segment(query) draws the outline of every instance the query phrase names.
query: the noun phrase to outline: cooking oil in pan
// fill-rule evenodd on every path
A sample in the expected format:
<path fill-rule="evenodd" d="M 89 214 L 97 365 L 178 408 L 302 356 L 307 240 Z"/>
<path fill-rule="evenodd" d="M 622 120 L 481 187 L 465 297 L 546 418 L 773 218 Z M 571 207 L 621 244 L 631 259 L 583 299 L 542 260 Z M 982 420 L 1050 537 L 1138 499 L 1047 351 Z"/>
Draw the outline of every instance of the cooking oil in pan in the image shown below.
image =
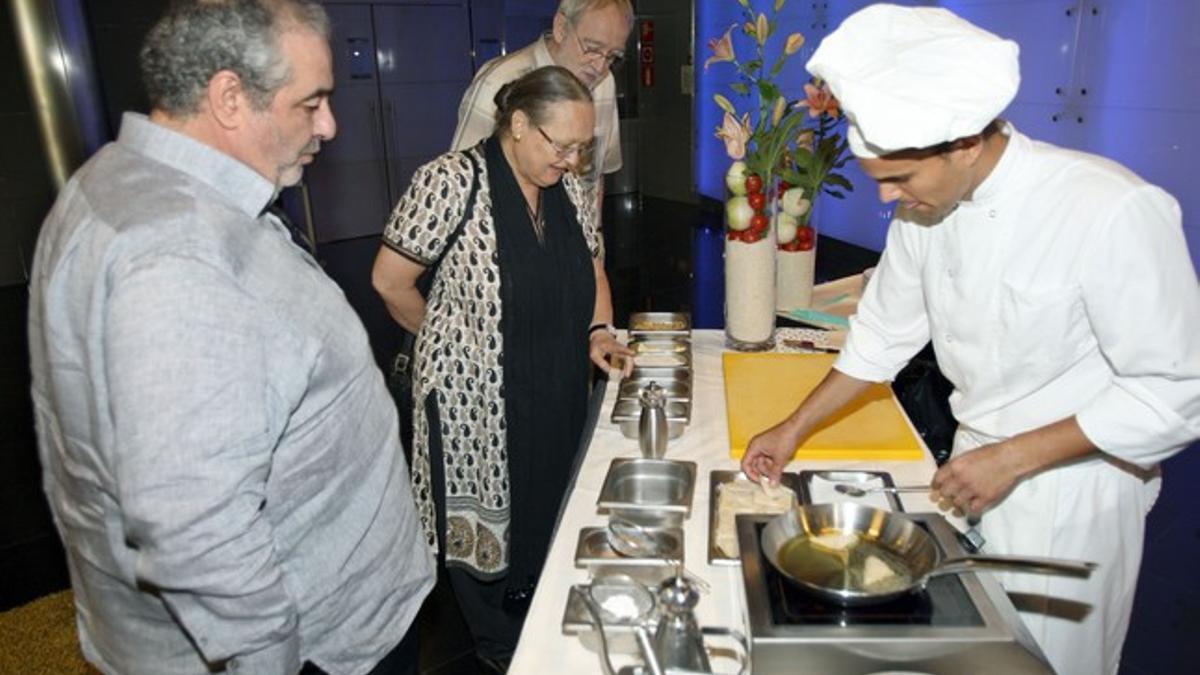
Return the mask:
<path fill-rule="evenodd" d="M 779 551 L 780 568 L 794 578 L 830 590 L 883 594 L 903 590 L 912 585 L 912 578 L 903 560 L 887 548 L 853 533 L 846 533 L 836 530 L 828 530 L 814 536 L 798 535 L 785 542 Z"/>

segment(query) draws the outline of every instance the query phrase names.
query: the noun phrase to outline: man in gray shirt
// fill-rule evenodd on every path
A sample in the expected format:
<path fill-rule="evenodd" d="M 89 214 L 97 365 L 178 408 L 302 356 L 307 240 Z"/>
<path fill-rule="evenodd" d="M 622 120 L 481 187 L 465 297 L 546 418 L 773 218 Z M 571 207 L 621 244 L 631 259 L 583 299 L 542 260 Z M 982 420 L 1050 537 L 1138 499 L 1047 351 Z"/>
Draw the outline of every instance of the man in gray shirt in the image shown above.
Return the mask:
<path fill-rule="evenodd" d="M 34 264 L 29 325 L 35 411 L 45 489 L 67 551 L 84 656 L 107 673 L 195 673 L 398 672 L 416 664 L 410 625 L 433 583 L 433 560 L 416 518 L 393 405 L 361 324 L 340 290 L 266 209 L 281 188 L 293 184 L 336 127 L 328 100 L 333 84 L 326 14 L 312 0 L 191 0 L 177 3 L 152 30 L 142 51 L 143 76 L 154 108 L 148 117 L 127 113 L 117 141 L 101 149 L 68 183 L 42 228 Z"/>

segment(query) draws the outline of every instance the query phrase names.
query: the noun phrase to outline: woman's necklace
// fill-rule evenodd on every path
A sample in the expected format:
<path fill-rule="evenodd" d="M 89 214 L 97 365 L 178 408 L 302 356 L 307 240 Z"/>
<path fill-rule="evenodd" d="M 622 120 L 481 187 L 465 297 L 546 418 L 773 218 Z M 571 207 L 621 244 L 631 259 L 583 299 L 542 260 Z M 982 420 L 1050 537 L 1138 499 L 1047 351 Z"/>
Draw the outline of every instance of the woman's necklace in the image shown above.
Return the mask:
<path fill-rule="evenodd" d="M 528 215 L 533 226 L 534 231 L 539 243 L 544 243 L 544 215 L 542 209 L 542 191 L 538 190 L 535 207 L 531 207 L 528 200 L 525 200 L 525 204 Z"/>

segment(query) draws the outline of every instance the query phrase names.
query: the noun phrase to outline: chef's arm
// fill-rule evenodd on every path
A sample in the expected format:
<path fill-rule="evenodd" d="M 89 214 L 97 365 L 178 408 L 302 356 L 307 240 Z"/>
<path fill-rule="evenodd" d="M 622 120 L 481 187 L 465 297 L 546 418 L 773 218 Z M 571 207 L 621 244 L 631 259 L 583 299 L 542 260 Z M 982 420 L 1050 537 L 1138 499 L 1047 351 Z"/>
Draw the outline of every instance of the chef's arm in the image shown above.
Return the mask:
<path fill-rule="evenodd" d="M 1076 418 L 1072 416 L 1054 423 L 1016 435 L 1004 441 L 984 446 L 958 456 L 944 465 L 935 473 L 931 485 L 937 499 L 951 503 L 964 512 L 977 514 L 999 502 L 1022 480 L 1076 459 L 1098 452 L 1097 448 L 1084 433 Z"/>
<path fill-rule="evenodd" d="M 610 287 L 604 265 L 603 255 L 598 255 L 593 258 L 595 285 L 595 301 L 591 326 L 611 324 L 613 319 L 613 312 Z M 634 353 L 626 346 L 622 344 L 605 329 L 597 329 L 589 333 L 589 356 L 596 365 L 606 372 L 610 372 L 610 359 L 613 354 L 630 356 Z M 626 376 L 631 372 L 633 363 L 631 358 L 625 358 L 621 369 Z"/>
<path fill-rule="evenodd" d="M 832 368 L 819 384 L 787 418 L 752 438 L 741 465 L 747 476 L 756 481 L 765 476 L 773 483 L 778 483 L 781 473 L 799 444 L 820 424 L 862 394 L 873 383 L 853 377 Z"/>
<path fill-rule="evenodd" d="M 425 300 L 416 286 L 417 280 L 426 268 L 384 245 L 380 247 L 372 271 L 372 284 L 383 300 L 390 315 L 402 327 L 415 335 L 422 325 L 425 314 Z"/>

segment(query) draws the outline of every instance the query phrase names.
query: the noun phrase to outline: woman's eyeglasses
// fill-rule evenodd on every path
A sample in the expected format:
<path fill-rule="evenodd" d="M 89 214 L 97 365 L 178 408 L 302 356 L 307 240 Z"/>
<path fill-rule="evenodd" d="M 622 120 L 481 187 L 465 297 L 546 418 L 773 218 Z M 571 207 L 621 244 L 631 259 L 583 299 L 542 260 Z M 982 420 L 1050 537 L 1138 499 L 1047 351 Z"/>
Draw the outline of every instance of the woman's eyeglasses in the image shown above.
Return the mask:
<path fill-rule="evenodd" d="M 574 154 L 579 157 L 585 156 L 591 150 L 592 142 L 577 144 L 569 146 L 564 146 L 554 140 L 538 125 L 534 125 L 537 130 L 549 145 L 559 159 L 565 159 Z"/>

